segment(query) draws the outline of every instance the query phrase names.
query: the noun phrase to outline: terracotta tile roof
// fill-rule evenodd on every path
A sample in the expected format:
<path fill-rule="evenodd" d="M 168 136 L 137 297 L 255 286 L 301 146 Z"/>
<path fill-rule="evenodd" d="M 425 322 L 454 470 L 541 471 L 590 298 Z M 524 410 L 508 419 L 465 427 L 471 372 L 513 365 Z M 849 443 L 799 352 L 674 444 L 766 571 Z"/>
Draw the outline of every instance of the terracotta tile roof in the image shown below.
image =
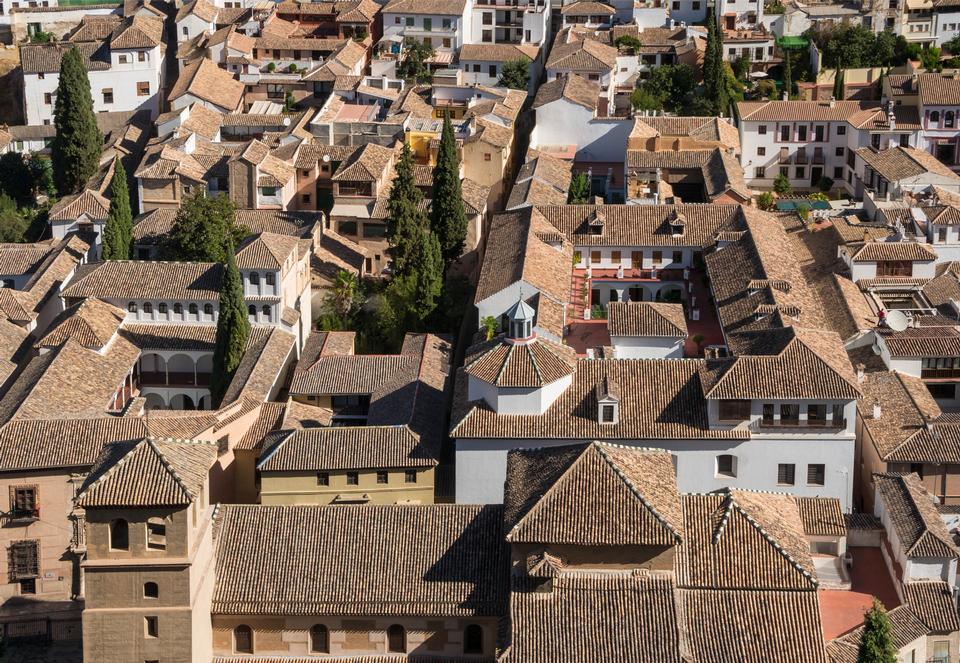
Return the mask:
<path fill-rule="evenodd" d="M 743 170 L 738 161 L 720 148 L 709 150 L 665 150 L 651 151 L 644 149 L 627 149 L 627 167 L 633 170 L 651 171 L 659 169 L 666 170 L 700 170 L 703 178 L 706 194 L 712 199 L 731 192 L 735 193 L 744 201 L 749 200 L 751 193 L 745 182 Z"/>
<path fill-rule="evenodd" d="M 264 447 L 266 440 L 270 439 L 281 428 L 289 403 L 269 402 L 260 403 L 260 408 L 256 419 L 234 448 L 244 450 L 255 450 L 259 453 Z"/>
<path fill-rule="evenodd" d="M 491 189 L 468 178 L 464 178 L 461 183 L 461 189 L 467 213 L 479 215 L 485 214 L 488 207 L 488 202 L 489 194 Z"/>
<path fill-rule="evenodd" d="M 960 79 L 938 73 L 924 73 L 917 76 L 920 104 L 924 106 L 954 106 L 960 103 Z"/>
<path fill-rule="evenodd" d="M 82 215 L 87 215 L 91 221 L 105 221 L 108 216 L 110 201 L 98 192 L 90 189 L 84 189 L 82 192 L 62 198 L 50 209 L 49 218 L 53 221 L 79 219 Z"/>
<path fill-rule="evenodd" d="M 65 53 L 73 48 L 79 49 L 83 58 L 85 67 L 89 71 L 101 71 L 110 69 L 109 50 L 105 42 L 93 42 L 75 43 L 60 42 L 56 43 L 21 45 L 20 50 L 21 67 L 24 74 L 53 73 L 59 73 L 62 58 Z"/>
<path fill-rule="evenodd" d="M 687 328 L 682 305 L 650 302 L 611 302 L 608 308 L 608 329 L 611 336 L 670 337 L 687 337 Z"/>
<path fill-rule="evenodd" d="M 228 115 L 223 114 L 209 108 L 199 103 L 195 103 L 190 106 L 188 118 L 182 123 L 181 127 L 186 130 L 194 132 L 199 136 L 211 141 L 216 137 L 220 130 L 220 126 Z"/>
<path fill-rule="evenodd" d="M 157 262 L 133 261 L 108 261 L 97 265 L 87 274 L 73 281 L 61 294 L 67 299 L 76 299 L 92 297 L 111 299 L 171 299 L 194 300 L 218 300 L 222 267 L 214 263 Z"/>
<path fill-rule="evenodd" d="M 136 15 L 125 19 L 113 32 L 110 38 L 110 46 L 111 50 L 122 49 L 140 49 L 157 47 L 162 43 L 164 36 L 164 24 L 162 18 Z"/>
<path fill-rule="evenodd" d="M 700 377 L 704 364 L 701 360 L 672 361 L 627 359 L 581 360 L 577 361 L 572 384 L 542 415 L 498 415 L 483 402 L 466 403 L 465 381 L 458 380 L 458 394 L 451 435 L 456 438 L 489 438 L 636 441 L 663 439 L 741 439 L 749 436 L 746 430 L 710 430 Z M 598 420 L 596 394 L 598 385 L 605 380 L 621 385 L 637 385 L 636 389 L 625 390 L 620 394 L 618 424 L 600 424 Z"/>
<path fill-rule="evenodd" d="M 112 404 L 113 398 L 139 357 L 139 350 L 121 337 L 116 337 L 103 354 L 85 348 L 71 340 L 31 360 L 19 375 L 0 401 L 0 421 L 5 422 L 12 418 L 48 418 L 55 414 L 65 417 L 101 417 Z"/>
<path fill-rule="evenodd" d="M 107 446 L 82 486 L 76 498 L 76 504 L 88 509 L 92 507 L 166 507 L 187 506 L 199 497 L 210 469 L 217 459 L 217 447 L 216 443 L 146 438 L 135 442 L 120 442 Z"/>
<path fill-rule="evenodd" d="M 179 22 L 191 15 L 196 16 L 206 22 L 213 22 L 217 20 L 218 9 L 215 5 L 207 0 L 192 0 L 194 1 L 184 3 L 176 13 L 175 21 Z"/>
<path fill-rule="evenodd" d="M 847 120 L 851 125 L 858 129 L 887 131 L 900 130 L 918 130 L 922 128 L 917 108 L 913 106 L 897 105 L 892 108 L 895 123 L 891 124 L 888 111 L 881 108 L 872 108 L 855 113 Z"/>
<path fill-rule="evenodd" d="M 558 36 L 549 55 L 545 66 L 547 70 L 567 70 L 580 72 L 601 73 L 607 73 L 616 67 L 618 53 L 617 49 L 594 40 L 578 40 L 566 43 L 559 43 L 560 37 Z"/>
<path fill-rule="evenodd" d="M 526 58 L 530 60 L 536 60 L 540 50 L 536 45 L 528 44 L 521 45 L 486 43 L 479 43 L 475 44 L 463 44 L 460 50 L 459 61 L 480 62 L 504 62 Z"/>
<path fill-rule="evenodd" d="M 6 243 L 8 244 L 0 244 L 0 275 L 11 276 L 25 275 L 34 272 L 39 265 L 52 249 L 51 245 L 46 243 L 26 244 Z"/>
<path fill-rule="evenodd" d="M 390 166 L 394 156 L 394 150 L 372 143 L 368 143 L 352 154 L 341 165 L 331 179 L 335 181 L 354 181 L 377 182 L 381 180 Z"/>
<path fill-rule="evenodd" d="M 265 450 L 257 467 L 262 472 L 314 472 L 323 470 L 374 469 L 417 467 L 431 467 L 439 464 L 433 449 L 427 449 L 420 445 L 419 437 L 406 426 L 337 426 L 325 428 L 307 428 L 288 433 L 269 449 Z"/>
<path fill-rule="evenodd" d="M 902 551 L 909 558 L 933 557 L 938 558 L 960 558 L 960 550 L 954 542 L 941 518 L 931 497 L 916 474 L 905 475 L 874 473 L 873 478 L 877 492 L 882 496 L 886 512 L 895 531 Z"/>
<path fill-rule="evenodd" d="M 69 36 L 69 41 L 76 42 L 93 42 L 106 40 L 121 23 L 122 17 L 115 15 L 98 16 L 94 15 L 83 16 L 80 24 L 76 28 Z"/>
<path fill-rule="evenodd" d="M 36 343 L 36 347 L 50 348 L 58 346 L 69 339 L 88 349 L 99 350 L 106 346 L 121 326 L 126 315 L 125 311 L 96 298 L 88 298 L 62 311 L 51 323 L 46 334 Z"/>
<path fill-rule="evenodd" d="M 808 399 L 853 400 L 860 398 L 861 391 L 841 339 L 835 333 L 822 330 L 810 330 L 793 327 L 785 332 L 790 340 L 770 354 L 742 354 L 732 359 L 717 360 L 707 363 L 709 374 L 705 376 L 704 395 L 711 399 Z"/>
<path fill-rule="evenodd" d="M 530 208 L 513 212 L 498 214 L 493 217 L 487 239 L 487 244 L 474 301 L 479 302 L 522 280 L 553 299 L 564 303 L 569 301 L 572 270 L 572 249 L 569 243 L 563 242 L 559 248 L 554 248 L 539 238 L 538 233 L 557 233 L 557 228 L 548 222 L 539 214 L 532 214 Z"/>
<path fill-rule="evenodd" d="M 960 630 L 960 618 L 951 585 L 942 581 L 927 581 L 908 582 L 903 585 L 906 601 L 913 612 L 930 631 L 940 634 L 954 633 Z"/>
<path fill-rule="evenodd" d="M 268 333 L 262 336 L 251 334 L 245 353 L 223 398 L 224 403 L 245 399 L 252 402 L 261 402 L 269 399 L 278 392 L 285 376 L 285 370 L 296 355 L 297 338 L 291 333 L 276 327 L 266 327 Z"/>
<path fill-rule="evenodd" d="M 803 526 L 804 533 L 808 536 L 834 536 L 839 537 L 846 536 L 847 528 L 838 498 L 820 497 L 799 497 L 795 498 Z"/>
<path fill-rule="evenodd" d="M 719 492 L 705 495 L 683 495 L 681 499 L 684 515 L 684 537 L 678 551 L 678 582 L 681 586 L 708 589 L 771 590 L 775 589 L 808 590 L 817 587 L 816 575 L 799 511 L 794 498 L 786 494 L 727 489 Z"/>
<path fill-rule="evenodd" d="M 927 637 L 928 629 L 916 616 L 910 606 L 902 605 L 887 612 L 890 622 L 891 639 L 895 649 L 899 651 L 919 639 Z M 859 663 L 859 649 L 865 627 L 861 626 L 827 643 L 827 652 L 831 663 Z"/>
<path fill-rule="evenodd" d="M 861 419 L 881 459 L 890 462 L 949 462 L 950 457 L 960 459 L 960 452 L 951 448 L 950 441 L 956 436 L 953 432 L 954 424 L 942 424 L 936 434 L 926 428 L 941 415 L 941 410 L 922 381 L 918 378 L 896 371 L 865 372 L 863 384 L 865 410 Z M 873 418 L 871 410 L 873 404 L 881 404 L 880 418 Z M 942 431 L 950 434 L 941 435 Z"/>
<path fill-rule="evenodd" d="M 545 661 L 587 661 L 626 662 L 653 661 L 664 663 L 681 661 L 683 623 L 682 606 L 678 600 L 672 574 L 640 572 L 634 574 L 623 573 L 563 575 L 552 580 L 550 592 L 538 592 L 520 586 L 511 596 L 511 643 L 500 659 L 504 663 L 539 663 Z"/>
<path fill-rule="evenodd" d="M 605 3 L 589 0 L 578 0 L 574 2 L 563 6 L 560 11 L 562 15 L 570 14 L 581 15 L 613 15 L 616 11 L 612 6 Z"/>
<path fill-rule="evenodd" d="M 203 57 L 189 64 L 182 70 L 169 94 L 169 100 L 173 101 L 187 94 L 191 95 L 225 109 L 230 112 L 239 106 L 244 94 L 244 85 L 231 74 L 217 66 L 213 61 Z"/>
<path fill-rule="evenodd" d="M 520 167 L 506 207 L 508 210 L 533 204 L 542 205 L 565 205 L 567 198 L 567 193 L 572 175 L 572 164 L 529 148 L 526 157 L 526 162 Z"/>
<path fill-rule="evenodd" d="M 708 117 L 684 117 L 655 116 L 651 117 L 638 117 L 634 119 L 635 124 L 630 137 L 675 136 L 679 137 L 686 136 L 699 140 L 720 142 L 725 146 L 739 151 L 740 147 L 739 132 L 731 122 L 722 118 Z"/>
<path fill-rule="evenodd" d="M 299 244 L 299 238 L 289 235 L 269 233 L 261 233 L 250 237 L 238 248 L 236 257 L 238 268 L 246 269 L 281 270 L 286 264 L 289 257 L 297 252 Z"/>
<path fill-rule="evenodd" d="M 928 262 L 937 260 L 937 255 L 930 245 L 916 242 L 898 241 L 875 241 L 866 243 L 850 258 L 855 262 L 902 261 Z"/>
<path fill-rule="evenodd" d="M 689 654 L 693 660 L 715 663 L 724 663 L 728 661 L 750 661 L 756 663 L 775 660 L 785 663 L 827 663 L 827 658 L 824 646 L 817 593 L 812 591 L 712 591 L 680 589 L 679 598 L 685 610 L 685 622 L 688 626 Z"/>
<path fill-rule="evenodd" d="M 95 463 L 105 445 L 118 441 L 138 440 L 148 435 L 145 419 L 134 417 L 102 417 L 83 419 L 19 419 L 11 421 L 0 429 L 0 466 L 6 471 L 20 471 L 30 469 L 88 467 Z"/>
<path fill-rule="evenodd" d="M 877 333 L 893 358 L 909 357 L 913 358 L 952 357 L 960 356 L 960 331 L 954 326 L 930 326 L 926 327 L 911 327 L 899 332 L 887 329 L 878 329 Z"/>
<path fill-rule="evenodd" d="M 222 505 L 218 515 L 216 543 L 217 576 L 211 612 L 215 614 L 306 615 L 412 615 L 428 617 L 449 617 L 475 615 L 497 616 L 506 613 L 509 557 L 501 529 L 502 508 L 487 506 L 447 505 L 415 506 L 296 506 Z M 273 592 L 263 592 L 265 586 L 273 587 Z"/>
<path fill-rule="evenodd" d="M 568 76 L 559 77 L 540 86 L 537 92 L 533 105 L 534 109 L 559 100 L 564 99 L 588 108 L 592 111 L 596 109 L 600 91 L 599 85 L 576 74 L 572 74 Z"/>
<path fill-rule="evenodd" d="M 600 546 L 606 545 L 675 546 L 683 536 L 683 517 L 670 455 L 666 452 L 594 442 L 586 445 L 510 451 L 504 499 L 504 517 L 507 541 L 514 543 L 548 543 L 557 545 Z"/>
<path fill-rule="evenodd" d="M 560 345 L 544 339 L 540 339 L 527 343 L 512 343 L 505 339 L 497 338 L 468 350 L 463 370 L 471 376 L 500 387 L 540 387 L 554 382 L 572 374 L 575 370 L 576 354 L 572 348 Z"/>
<path fill-rule="evenodd" d="M 825 101 L 768 101 L 764 102 L 741 102 L 737 104 L 741 121 L 846 121 L 861 111 L 879 108 L 879 103 L 870 101 L 837 101 L 832 103 Z"/>
<path fill-rule="evenodd" d="M 862 159 L 881 176 L 889 182 L 894 182 L 931 173 L 960 182 L 960 177 L 929 153 L 909 147 L 895 147 L 881 152 L 871 147 L 857 149 L 856 154 Z"/>

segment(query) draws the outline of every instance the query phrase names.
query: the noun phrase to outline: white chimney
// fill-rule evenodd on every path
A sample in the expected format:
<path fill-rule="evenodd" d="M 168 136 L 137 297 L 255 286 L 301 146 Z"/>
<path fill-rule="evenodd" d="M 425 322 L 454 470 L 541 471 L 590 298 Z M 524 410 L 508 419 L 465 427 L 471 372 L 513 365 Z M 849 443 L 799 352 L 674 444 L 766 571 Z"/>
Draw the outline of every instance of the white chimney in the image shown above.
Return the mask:
<path fill-rule="evenodd" d="M 865 378 L 865 364 L 859 363 L 856 368 L 857 374 L 857 379 L 859 383 L 863 383 Z"/>
<path fill-rule="evenodd" d="M 873 404 L 873 419 L 877 420 L 881 418 L 881 406 L 878 402 Z"/>

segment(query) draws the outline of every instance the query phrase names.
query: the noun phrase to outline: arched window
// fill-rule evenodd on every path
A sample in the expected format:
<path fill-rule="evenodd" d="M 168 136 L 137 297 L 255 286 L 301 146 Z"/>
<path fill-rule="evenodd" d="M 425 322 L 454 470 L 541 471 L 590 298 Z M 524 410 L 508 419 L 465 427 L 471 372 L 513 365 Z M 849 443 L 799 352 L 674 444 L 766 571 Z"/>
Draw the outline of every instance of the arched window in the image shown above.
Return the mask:
<path fill-rule="evenodd" d="M 271 286 L 275 285 L 275 274 L 272 272 L 267 272 L 265 275 L 266 284 Z"/>
<path fill-rule="evenodd" d="M 158 304 L 158 313 L 163 315 L 167 314 L 168 310 L 168 305 L 164 302 L 162 302 Z"/>
<path fill-rule="evenodd" d="M 310 639 L 311 653 L 329 653 L 329 632 L 327 627 L 323 625 L 318 624 L 311 627 L 310 632 Z"/>
<path fill-rule="evenodd" d="M 136 302 L 130 302 L 128 305 L 128 311 L 132 313 L 136 313 L 138 308 Z"/>
<path fill-rule="evenodd" d="M 145 582 L 143 588 L 143 594 L 144 598 L 153 599 L 159 599 L 159 590 L 157 582 Z"/>
<path fill-rule="evenodd" d="M 946 111 L 944 118 L 944 124 L 946 128 L 953 128 L 955 121 L 955 115 L 953 111 Z"/>
<path fill-rule="evenodd" d="M 260 280 L 258 272 L 250 272 L 249 276 L 249 280 L 251 285 L 259 285 Z"/>
<path fill-rule="evenodd" d="M 940 112 L 935 110 L 931 112 L 930 117 L 930 121 L 933 122 L 939 122 L 940 118 Z"/>
<path fill-rule="evenodd" d="M 464 631 L 464 654 L 483 654 L 483 630 L 481 626 L 477 624 L 469 624 Z"/>
<path fill-rule="evenodd" d="M 143 305 L 143 312 L 146 314 L 152 314 L 153 309 L 152 304 L 151 302 L 145 302 Z"/>
<path fill-rule="evenodd" d="M 178 315 L 182 315 L 183 310 L 182 305 L 181 303 L 174 303 L 173 308 L 173 312 Z"/>
<path fill-rule="evenodd" d="M 204 305 L 204 314 L 210 316 L 214 315 L 213 314 L 213 308 L 212 304 L 208 303 Z"/>
<path fill-rule="evenodd" d="M 110 529 L 110 548 L 118 550 L 129 550 L 129 529 L 128 522 L 123 519 L 118 519 L 111 522 Z"/>
<path fill-rule="evenodd" d="M 192 303 L 188 305 L 188 310 L 189 314 L 194 315 L 198 314 L 198 307 L 196 303 Z"/>
<path fill-rule="evenodd" d="M 406 635 L 404 627 L 395 623 L 389 627 L 387 631 L 388 645 L 388 651 L 392 653 L 406 653 Z"/>
<path fill-rule="evenodd" d="M 253 305 L 249 305 L 248 308 L 248 313 L 251 317 L 255 317 L 256 315 L 256 307 Z"/>
<path fill-rule="evenodd" d="M 238 625 L 234 630 L 234 649 L 235 653 L 247 653 L 251 654 L 254 652 L 253 645 L 253 635 L 251 627 L 244 625 Z"/>
<path fill-rule="evenodd" d="M 269 319 L 271 315 L 271 310 L 272 312 L 271 306 L 267 305 L 263 305 L 261 310 L 262 310 L 263 317 L 264 316 Z"/>

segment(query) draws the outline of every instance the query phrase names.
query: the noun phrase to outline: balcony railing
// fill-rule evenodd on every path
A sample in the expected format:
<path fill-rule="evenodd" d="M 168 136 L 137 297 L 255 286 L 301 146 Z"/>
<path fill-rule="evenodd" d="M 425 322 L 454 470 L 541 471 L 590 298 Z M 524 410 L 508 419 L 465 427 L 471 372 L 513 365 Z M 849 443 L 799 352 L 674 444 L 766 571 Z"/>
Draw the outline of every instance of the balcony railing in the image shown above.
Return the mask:
<path fill-rule="evenodd" d="M 847 427 L 847 422 L 845 419 L 815 420 L 784 419 L 776 420 L 770 420 L 758 419 L 750 424 L 750 428 L 754 430 L 773 430 L 777 431 L 790 430 L 801 431 L 812 430 L 822 430 L 829 431 L 842 430 Z"/>
<path fill-rule="evenodd" d="M 209 386 L 210 382 L 210 373 L 169 372 L 165 373 L 161 372 L 141 372 L 140 377 L 140 387 L 191 386 Z"/>
<path fill-rule="evenodd" d="M 924 367 L 921 371 L 921 379 L 960 379 L 960 369 L 956 368 L 928 369 Z"/>
<path fill-rule="evenodd" d="M 38 506 L 31 509 L 14 508 L 2 515 L 4 523 L 2 524 L 12 526 L 28 524 L 37 520 L 40 518 L 40 507 Z"/>

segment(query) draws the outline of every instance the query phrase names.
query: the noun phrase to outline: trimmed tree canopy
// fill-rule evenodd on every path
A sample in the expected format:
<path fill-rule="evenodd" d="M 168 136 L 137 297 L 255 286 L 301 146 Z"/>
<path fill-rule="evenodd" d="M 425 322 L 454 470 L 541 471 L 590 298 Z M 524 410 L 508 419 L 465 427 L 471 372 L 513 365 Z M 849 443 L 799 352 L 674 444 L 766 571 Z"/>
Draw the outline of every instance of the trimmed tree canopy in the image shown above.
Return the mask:
<path fill-rule="evenodd" d="M 62 59 L 54 112 L 54 122 L 56 134 L 51 145 L 51 154 L 57 191 L 63 196 L 79 192 L 97 169 L 102 149 L 103 139 L 96 122 L 88 76 L 79 50 L 75 47 L 65 53 Z"/>
<path fill-rule="evenodd" d="M 130 258 L 132 241 L 132 215 L 126 173 L 121 161 L 117 158 L 111 185 L 111 196 L 108 217 L 103 231 L 102 244 L 102 257 L 106 260 L 125 260 Z"/>
<path fill-rule="evenodd" d="M 215 345 L 210 386 L 212 405 L 218 408 L 226 392 L 242 359 L 250 333 L 250 325 L 244 300 L 242 281 L 236 262 L 232 245 L 227 247 L 228 257 L 224 268 L 221 286 Z"/>
<path fill-rule="evenodd" d="M 456 140 L 449 114 L 447 114 L 443 126 L 436 165 L 433 170 L 433 196 L 430 213 L 430 227 L 439 244 L 443 260 L 444 266 L 448 266 L 462 254 L 467 234 L 467 221 L 460 177 L 460 161 L 457 149 Z"/>

